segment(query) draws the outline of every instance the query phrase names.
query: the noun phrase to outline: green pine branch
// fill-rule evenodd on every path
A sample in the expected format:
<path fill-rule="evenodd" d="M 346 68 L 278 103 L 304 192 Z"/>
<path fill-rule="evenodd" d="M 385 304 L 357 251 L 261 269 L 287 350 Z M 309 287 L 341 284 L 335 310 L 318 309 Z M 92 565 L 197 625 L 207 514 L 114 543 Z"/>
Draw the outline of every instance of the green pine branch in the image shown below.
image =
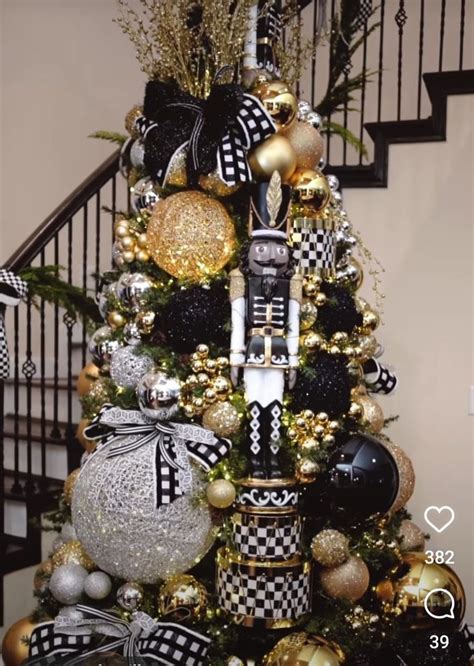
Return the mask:
<path fill-rule="evenodd" d="M 117 144 L 121 146 L 127 141 L 128 137 L 125 135 L 115 132 L 104 130 L 99 130 L 89 135 L 89 138 L 95 138 L 108 141 Z"/>

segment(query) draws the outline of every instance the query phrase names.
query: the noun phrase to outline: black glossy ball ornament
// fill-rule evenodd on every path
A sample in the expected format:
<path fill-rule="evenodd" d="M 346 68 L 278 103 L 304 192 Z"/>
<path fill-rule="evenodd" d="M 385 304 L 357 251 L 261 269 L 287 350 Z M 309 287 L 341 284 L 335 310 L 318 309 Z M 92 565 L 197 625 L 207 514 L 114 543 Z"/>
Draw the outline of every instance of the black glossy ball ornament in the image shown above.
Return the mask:
<path fill-rule="evenodd" d="M 346 362 L 342 357 L 333 356 L 325 352 L 319 352 L 315 361 L 303 372 L 299 372 L 296 384 L 293 391 L 292 412 L 297 413 L 306 409 L 310 409 L 315 413 L 324 412 L 328 414 L 330 418 L 338 418 L 349 409 L 351 385 Z"/>
<path fill-rule="evenodd" d="M 397 495 L 399 483 L 399 473 L 394 459 L 381 442 L 374 438 L 364 434 L 358 433 L 350 436 L 347 440 L 330 458 L 328 468 L 328 479 L 330 494 L 336 507 L 366 516 L 377 513 L 385 513 L 389 511 Z"/>

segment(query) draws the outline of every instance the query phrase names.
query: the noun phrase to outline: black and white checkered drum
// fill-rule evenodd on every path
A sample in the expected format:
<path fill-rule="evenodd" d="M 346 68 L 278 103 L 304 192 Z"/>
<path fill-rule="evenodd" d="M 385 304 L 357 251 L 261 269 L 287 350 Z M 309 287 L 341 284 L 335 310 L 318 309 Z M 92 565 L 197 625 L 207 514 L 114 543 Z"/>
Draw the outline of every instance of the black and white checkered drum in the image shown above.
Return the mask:
<path fill-rule="evenodd" d="M 260 620 L 272 621 L 283 620 L 294 620 L 311 610 L 311 563 L 301 561 L 297 557 L 294 562 L 258 564 L 247 561 L 239 561 L 239 556 L 224 548 L 217 553 L 217 590 L 220 606 L 232 614 L 238 616 L 243 625 L 251 626 Z"/>
<path fill-rule="evenodd" d="M 336 246 L 334 230 L 331 222 L 319 218 L 295 217 L 292 223 L 291 243 L 293 250 L 293 255 L 297 265 L 298 272 L 304 275 L 319 275 L 323 277 L 332 277 L 335 273 L 335 262 Z"/>
<path fill-rule="evenodd" d="M 245 558 L 261 560 L 288 560 L 292 559 L 301 552 L 300 546 L 302 526 L 300 516 L 294 514 L 278 516 L 258 515 L 236 512 L 231 518 L 232 526 L 233 543 L 236 550 Z"/>

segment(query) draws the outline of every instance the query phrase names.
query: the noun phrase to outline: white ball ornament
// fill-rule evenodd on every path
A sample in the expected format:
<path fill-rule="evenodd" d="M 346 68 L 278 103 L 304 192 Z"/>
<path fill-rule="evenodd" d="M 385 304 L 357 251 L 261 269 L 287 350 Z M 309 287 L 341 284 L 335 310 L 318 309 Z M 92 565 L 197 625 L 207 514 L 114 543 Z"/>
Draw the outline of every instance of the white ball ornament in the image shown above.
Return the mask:
<path fill-rule="evenodd" d="M 57 568 L 53 573 L 50 580 L 49 587 L 50 592 L 55 599 L 59 602 L 66 605 L 71 605 L 77 603 L 80 599 L 83 593 L 85 580 L 89 574 L 85 568 L 80 565 L 72 564 L 65 564 Z"/>
<path fill-rule="evenodd" d="M 96 600 L 101 600 L 106 598 L 110 594 L 112 587 L 112 582 L 109 575 L 101 571 L 97 571 L 89 574 L 85 580 L 84 585 L 84 591 L 89 598 Z"/>

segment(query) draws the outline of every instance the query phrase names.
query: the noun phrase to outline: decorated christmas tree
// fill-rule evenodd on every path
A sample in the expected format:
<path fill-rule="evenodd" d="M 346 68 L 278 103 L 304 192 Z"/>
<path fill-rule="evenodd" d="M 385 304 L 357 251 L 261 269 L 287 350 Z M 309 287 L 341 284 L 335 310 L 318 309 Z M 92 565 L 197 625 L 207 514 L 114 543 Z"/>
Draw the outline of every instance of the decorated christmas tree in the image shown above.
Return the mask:
<path fill-rule="evenodd" d="M 349 220 L 336 177 L 323 172 L 324 118 L 294 92 L 303 64 L 315 54 L 303 42 L 297 5 L 249 0 L 141 0 L 137 11 L 121 0 L 118 23 L 134 44 L 141 67 L 148 77 L 143 105 L 134 106 L 126 117 L 127 137 L 119 137 L 124 174 L 130 185 L 130 210 L 114 211 L 114 270 L 102 275 L 97 301 L 104 323 L 90 338 L 91 360 L 77 380 L 84 411 L 77 437 L 85 448 L 81 466 L 67 477 L 60 507 L 49 519 L 60 533 L 50 558 L 39 567 L 35 581 L 38 604 L 30 627 L 28 664 L 157 663 L 189 666 L 258 663 L 266 665 L 466 664 L 469 654 L 460 628 L 466 603 L 461 582 L 448 565 L 425 561 L 425 537 L 404 509 L 414 490 L 414 469 L 404 450 L 389 439 L 377 394 L 390 394 L 398 387 L 395 372 L 380 359 L 383 349 L 376 338 L 381 306 L 378 266 Z M 435 623 L 423 609 L 427 593 L 447 589 L 455 601 L 452 616 Z M 375 306 L 358 296 L 365 263 L 374 281 Z M 15 630 L 4 638 L 5 665 L 18 665 Z M 340 26 L 354 18 L 350 3 L 342 3 Z M 450 640 L 435 653 L 429 642 L 438 633 Z M 441 607 L 446 601 L 442 594 L 431 602 Z"/>

